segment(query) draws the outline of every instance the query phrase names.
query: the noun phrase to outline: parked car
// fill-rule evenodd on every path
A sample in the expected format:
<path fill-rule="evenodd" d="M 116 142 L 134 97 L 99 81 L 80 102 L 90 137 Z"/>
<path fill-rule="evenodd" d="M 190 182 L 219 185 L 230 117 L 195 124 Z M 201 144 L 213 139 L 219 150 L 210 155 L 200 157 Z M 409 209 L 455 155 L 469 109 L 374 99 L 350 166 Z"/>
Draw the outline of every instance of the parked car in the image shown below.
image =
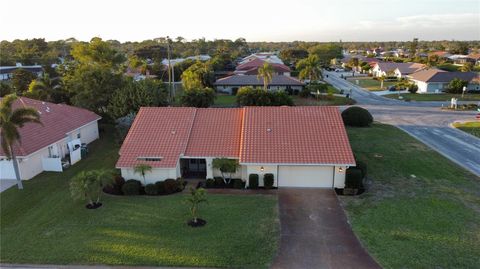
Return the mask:
<path fill-rule="evenodd" d="M 337 68 L 336 70 L 335 68 L 335 72 L 344 72 L 345 70 L 341 68 Z"/>
<path fill-rule="evenodd" d="M 397 91 L 397 86 L 393 85 L 388 87 L 388 91 Z"/>

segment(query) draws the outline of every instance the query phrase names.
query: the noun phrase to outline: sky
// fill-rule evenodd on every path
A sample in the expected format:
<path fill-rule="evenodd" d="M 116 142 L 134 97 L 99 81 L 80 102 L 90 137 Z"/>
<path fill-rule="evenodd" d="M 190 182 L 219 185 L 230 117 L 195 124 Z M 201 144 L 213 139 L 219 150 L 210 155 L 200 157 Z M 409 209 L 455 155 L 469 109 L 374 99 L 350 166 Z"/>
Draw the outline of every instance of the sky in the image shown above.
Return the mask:
<path fill-rule="evenodd" d="M 201 38 L 211 39 L 234 39 L 242 37 L 249 41 L 292 41 L 296 40 L 309 41 L 371 41 L 412 40 L 415 36 L 421 40 L 480 40 L 480 0 L 289 0 L 244 0 L 240 1 L 216 0 L 171 0 L 167 1 L 153 0 L 77 0 L 0 0 L 2 11 L 0 17 L 0 40 L 44 38 L 49 41 L 73 37 L 79 40 L 87 41 L 96 36 L 106 39 L 113 39 L 121 41 L 138 41 L 168 36 L 173 37 L 181 36 L 189 40 Z"/>

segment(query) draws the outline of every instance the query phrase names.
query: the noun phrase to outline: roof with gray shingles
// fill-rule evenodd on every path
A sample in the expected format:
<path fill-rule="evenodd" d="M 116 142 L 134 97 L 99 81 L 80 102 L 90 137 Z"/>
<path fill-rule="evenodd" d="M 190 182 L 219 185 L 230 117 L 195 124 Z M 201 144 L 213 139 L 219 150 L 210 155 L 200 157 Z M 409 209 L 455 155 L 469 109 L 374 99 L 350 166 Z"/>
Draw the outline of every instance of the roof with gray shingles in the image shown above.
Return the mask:
<path fill-rule="evenodd" d="M 440 82 L 447 83 L 456 78 L 467 81 L 471 82 L 474 78 L 478 78 L 479 74 L 474 72 L 449 72 L 437 69 L 427 69 L 411 74 L 410 78 L 414 80 L 426 82 Z"/>

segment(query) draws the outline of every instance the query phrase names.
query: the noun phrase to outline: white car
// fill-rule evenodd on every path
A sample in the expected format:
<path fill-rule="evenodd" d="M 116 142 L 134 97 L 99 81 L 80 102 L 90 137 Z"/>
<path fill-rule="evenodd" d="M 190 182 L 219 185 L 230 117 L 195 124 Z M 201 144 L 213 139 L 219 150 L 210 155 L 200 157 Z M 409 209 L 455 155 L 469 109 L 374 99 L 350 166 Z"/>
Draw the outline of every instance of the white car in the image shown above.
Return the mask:
<path fill-rule="evenodd" d="M 337 68 L 336 70 L 335 68 L 335 72 L 345 72 L 345 70 L 341 68 Z"/>

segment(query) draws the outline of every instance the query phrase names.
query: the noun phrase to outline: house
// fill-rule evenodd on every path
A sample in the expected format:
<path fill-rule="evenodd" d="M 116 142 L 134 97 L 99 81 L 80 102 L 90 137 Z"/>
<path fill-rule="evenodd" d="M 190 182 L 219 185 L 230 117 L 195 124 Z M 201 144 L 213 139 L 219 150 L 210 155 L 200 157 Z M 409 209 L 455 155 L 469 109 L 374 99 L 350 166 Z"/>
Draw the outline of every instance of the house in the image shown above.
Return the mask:
<path fill-rule="evenodd" d="M 235 70 L 233 74 L 253 75 L 257 75 L 258 73 L 258 69 L 264 66 L 265 63 L 268 63 L 273 69 L 276 75 L 281 75 L 290 76 L 290 72 L 291 72 L 290 68 L 282 63 L 272 63 L 262 59 L 258 58 L 257 58 L 242 64 L 238 65 Z"/>
<path fill-rule="evenodd" d="M 254 60 L 256 59 L 260 59 L 268 62 L 272 64 L 276 63 L 277 64 L 284 64 L 282 60 L 273 52 L 263 52 L 261 53 L 255 53 L 241 59 L 238 64 L 241 65 Z"/>
<path fill-rule="evenodd" d="M 85 145 L 99 138 L 98 124 L 97 123 L 100 117 L 94 113 L 87 110 L 62 104 L 57 104 L 21 97 L 14 102 L 14 108 L 22 106 L 33 107 L 39 112 L 42 125 L 34 123 L 28 123 L 23 127 L 19 129 L 21 139 L 21 143 L 14 144 L 13 149 L 17 157 L 19 166 L 20 178 L 24 180 L 30 179 L 43 171 L 55 171 L 59 172 L 63 171 L 63 166 L 67 163 L 72 165 L 79 161 L 82 157 L 81 150 Z M 15 179 L 15 175 L 12 161 L 6 158 L 5 154 L 0 147 L 0 180 L 5 179 Z"/>
<path fill-rule="evenodd" d="M 263 78 L 258 78 L 257 75 L 234 75 L 219 79 L 214 83 L 215 89 L 219 92 L 235 95 L 240 87 L 248 86 L 262 88 L 264 87 Z M 295 78 L 289 76 L 279 75 L 274 75 L 271 82 L 267 85 L 269 90 L 278 91 L 286 91 L 292 93 L 297 93 L 301 91 L 305 85 L 305 83 Z"/>
<path fill-rule="evenodd" d="M 413 63 L 411 62 L 407 63 L 399 62 L 401 63 L 393 62 L 377 62 L 373 67 L 371 71 L 374 77 L 382 77 L 380 76 L 403 78 L 406 74 L 410 74 L 422 69 L 425 68 L 425 65 L 417 63 Z"/>
<path fill-rule="evenodd" d="M 455 54 L 457 55 L 452 55 L 449 57 L 448 58 L 452 61 L 454 65 L 458 65 L 460 66 L 469 63 L 476 64 L 476 62 L 477 60 L 473 58 L 468 55 L 463 55 Z"/>
<path fill-rule="evenodd" d="M 171 178 L 211 178 L 222 174 L 211 166 L 215 158 L 226 158 L 238 160 L 240 166 L 232 178 L 240 178 L 248 182 L 249 174 L 260 174 L 260 186 L 264 185 L 262 180 L 264 173 L 273 173 L 275 180 L 274 185 L 280 187 L 305 187 L 344 188 L 345 172 L 348 167 L 355 166 L 355 161 L 339 110 L 335 107 L 322 106 L 294 107 L 276 107 L 212 108 L 172 107 L 144 107 L 140 109 L 119 152 L 120 156 L 116 165 L 124 178 L 144 181 L 142 175 L 134 172 L 134 167 L 139 164 L 149 164 L 153 169 L 144 176 L 147 184 Z"/>
<path fill-rule="evenodd" d="M 149 70 L 147 69 L 143 70 L 143 68 L 141 67 L 135 68 L 127 67 L 126 71 L 125 72 L 125 76 L 131 77 L 136 81 L 144 80 L 147 79 L 155 78 L 158 76 L 154 75 L 151 75 Z"/>
<path fill-rule="evenodd" d="M 23 69 L 29 71 L 34 74 L 38 77 L 42 76 L 43 73 L 43 69 L 41 65 L 38 65 L 24 66 L 20 63 L 17 63 L 16 66 L 0 66 L 0 81 L 8 80 L 12 78 L 13 76 L 14 71 L 18 69 Z"/>
<path fill-rule="evenodd" d="M 478 73 L 472 72 L 450 72 L 442 70 L 431 68 L 433 69 L 427 69 L 414 73 L 409 76 L 409 79 L 413 82 L 418 86 L 418 93 L 438 93 L 444 91 L 450 82 L 451 81 L 456 78 L 470 82 L 469 83 L 466 90 L 470 91 L 480 91 L 480 85 L 474 81 L 478 81 L 479 76 Z"/>

